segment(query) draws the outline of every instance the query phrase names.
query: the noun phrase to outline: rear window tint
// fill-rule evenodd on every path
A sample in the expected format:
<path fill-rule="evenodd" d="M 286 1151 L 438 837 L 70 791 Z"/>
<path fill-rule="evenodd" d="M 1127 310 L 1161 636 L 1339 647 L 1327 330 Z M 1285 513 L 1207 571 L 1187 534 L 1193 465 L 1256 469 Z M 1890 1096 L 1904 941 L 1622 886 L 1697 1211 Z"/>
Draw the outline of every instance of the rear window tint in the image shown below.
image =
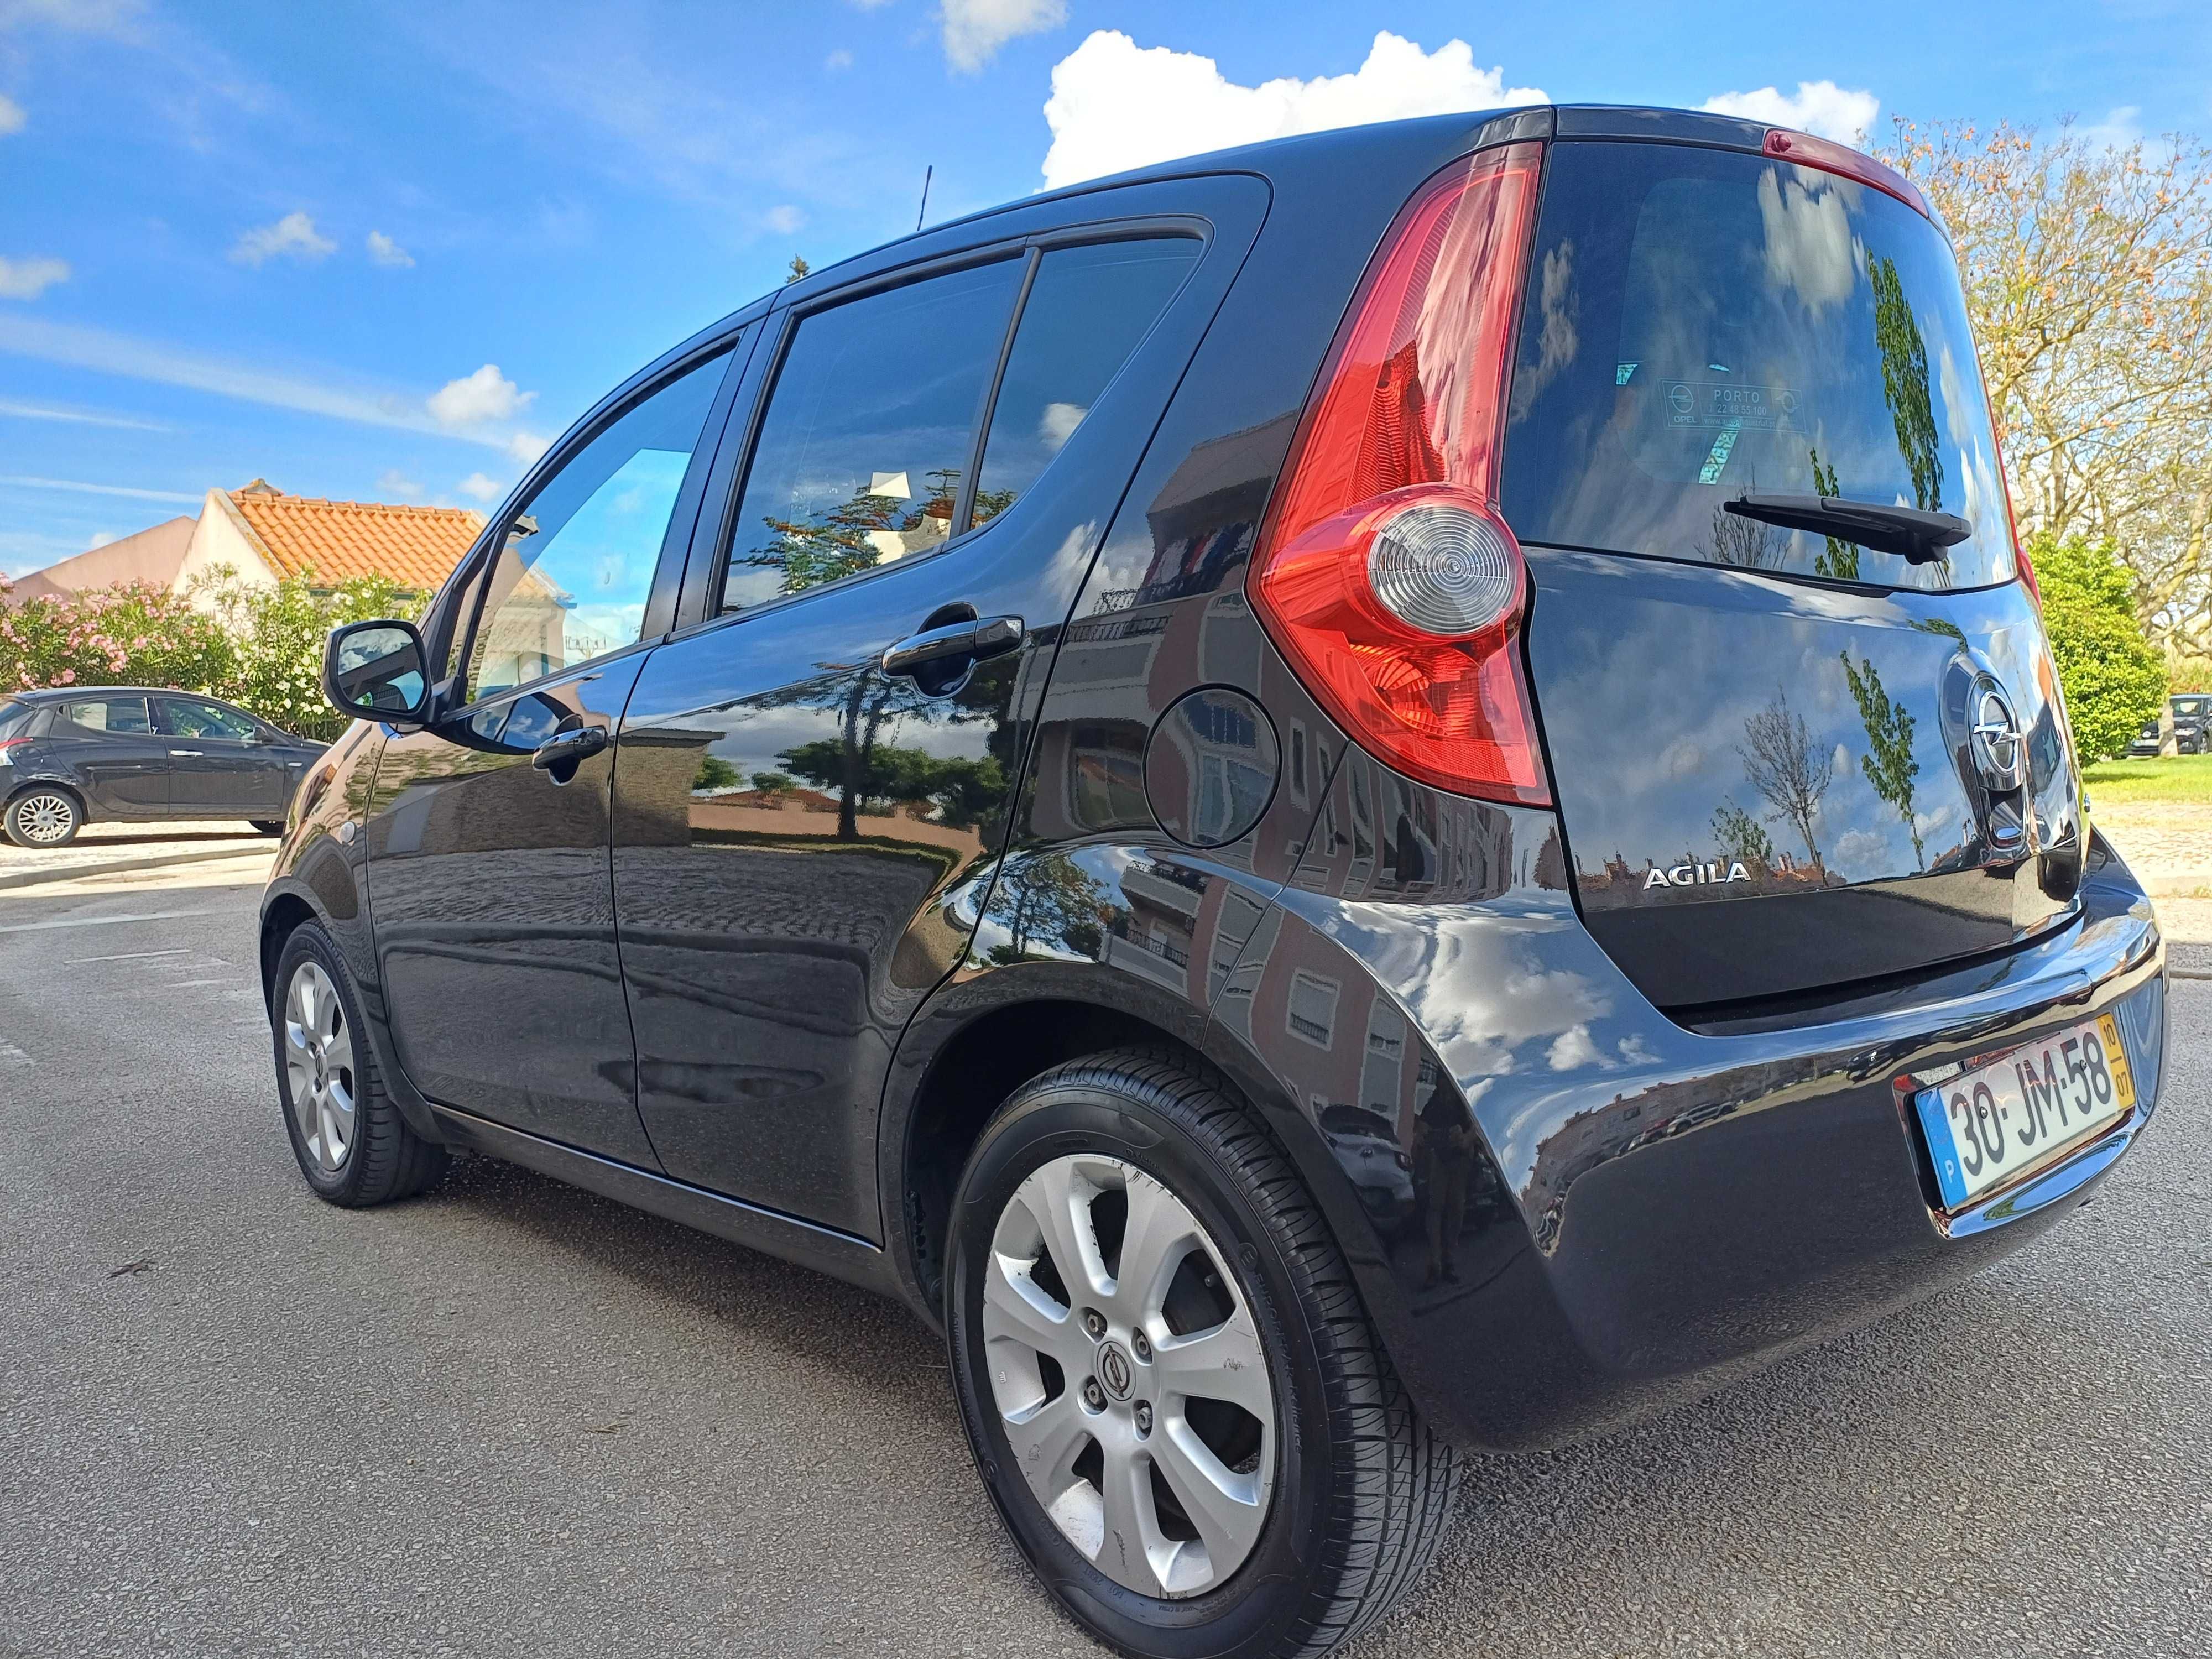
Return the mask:
<path fill-rule="evenodd" d="M 1023 312 L 997 397 L 979 476 L 972 521 L 981 523 L 1008 507 L 1030 487 L 1069 440 L 1195 264 L 1201 245 L 1190 238 L 1108 242 L 1045 252 Z"/>
<path fill-rule="evenodd" d="M 37 712 L 35 705 L 24 703 L 10 699 L 0 699 L 0 738 L 22 735 Z"/>
<path fill-rule="evenodd" d="M 2009 580 L 2014 568 L 1996 448 L 1953 253 L 1939 230 L 1905 204 L 1856 181 L 1759 156 L 1681 145 L 1576 143 L 1553 146 L 1522 319 L 1500 496 L 1505 516 L 1522 541 L 1650 555 L 1911 588 L 1972 587 Z M 1817 494 L 1954 513 L 1976 527 L 1939 561 L 1919 565 L 1835 538 L 1766 526 L 1721 510 L 1744 490 Z"/>

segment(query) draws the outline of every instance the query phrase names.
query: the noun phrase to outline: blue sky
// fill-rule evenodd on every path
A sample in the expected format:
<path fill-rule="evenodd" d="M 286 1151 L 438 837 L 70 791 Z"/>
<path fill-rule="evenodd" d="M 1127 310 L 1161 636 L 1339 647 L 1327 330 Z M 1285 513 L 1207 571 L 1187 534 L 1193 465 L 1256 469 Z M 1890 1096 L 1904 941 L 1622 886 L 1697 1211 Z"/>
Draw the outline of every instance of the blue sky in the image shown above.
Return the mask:
<path fill-rule="evenodd" d="M 912 228 L 926 164 L 933 221 L 1115 167 L 1290 129 L 1532 96 L 1696 106 L 1733 94 L 1747 112 L 1847 135 L 1869 116 L 1878 139 L 1893 115 L 2046 123 L 2068 113 L 2118 134 L 2212 131 L 2212 9 L 2198 3 L 1814 4 L 1718 9 L 1648 4 L 1153 3 L 1145 0 L 823 0 L 807 4 L 625 4 L 603 8 L 446 0 L 434 7 L 104 0 L 0 0 L 0 572 L 21 573 L 161 520 L 260 474 L 290 493 L 488 507 L 574 415 L 642 361 L 778 282 L 794 252 L 820 265 Z"/>

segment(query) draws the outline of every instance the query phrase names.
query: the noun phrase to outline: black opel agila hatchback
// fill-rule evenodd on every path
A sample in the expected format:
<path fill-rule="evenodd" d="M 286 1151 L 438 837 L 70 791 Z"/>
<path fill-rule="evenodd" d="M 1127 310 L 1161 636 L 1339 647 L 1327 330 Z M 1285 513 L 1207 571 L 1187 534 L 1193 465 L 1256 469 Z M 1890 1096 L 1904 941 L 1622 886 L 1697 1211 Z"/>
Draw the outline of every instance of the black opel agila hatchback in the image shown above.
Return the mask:
<path fill-rule="evenodd" d="M 1075 1620 L 1130 1655 L 1316 1655 L 1369 1626 L 1421 1577 L 1476 1451 L 1557 1444 L 1687 1398 L 1977 1272 L 2081 1205 L 2152 1116 L 2165 1040 L 2163 945 L 2143 889 L 2092 825 L 1945 229 L 1907 179 L 1820 138 L 1704 114 L 1561 106 L 1374 125 L 1160 166 L 943 225 L 781 288 L 669 352 L 604 399 L 537 465 L 425 615 L 334 634 L 325 680 L 356 725 L 303 785 L 262 913 L 262 960 L 285 1124 L 309 1185 L 343 1206 L 421 1193 L 459 1148 L 512 1161 L 899 1297 L 942 1331 L 976 1468 L 1021 1551 Z"/>

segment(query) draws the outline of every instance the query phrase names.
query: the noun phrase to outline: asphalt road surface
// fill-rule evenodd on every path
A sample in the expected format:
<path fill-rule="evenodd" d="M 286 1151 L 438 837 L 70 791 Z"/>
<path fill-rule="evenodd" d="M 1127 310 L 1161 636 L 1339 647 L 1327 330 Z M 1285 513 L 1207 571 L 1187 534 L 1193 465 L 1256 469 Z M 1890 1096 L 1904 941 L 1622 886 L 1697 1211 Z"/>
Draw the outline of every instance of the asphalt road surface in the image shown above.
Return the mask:
<path fill-rule="evenodd" d="M 278 1122 L 251 945 L 255 889 L 222 869 L 0 896 L 0 1654 L 994 1655 L 1097 1651 L 1048 1603 L 1000 1534 L 966 1460 L 939 1348 L 907 1315 L 852 1289 L 493 1162 L 470 1162 L 427 1200 L 357 1214 L 320 1206 L 301 1183 Z M 1522 1655 L 2212 1655 L 2212 1079 L 2203 1047 L 2212 983 L 2178 983 L 2169 1089 L 2157 1127 L 2091 1207 L 1996 1270 L 1873 1329 L 1639 1430 L 1568 1452 L 1481 1462 L 1438 1573 L 1358 1654 Z"/>

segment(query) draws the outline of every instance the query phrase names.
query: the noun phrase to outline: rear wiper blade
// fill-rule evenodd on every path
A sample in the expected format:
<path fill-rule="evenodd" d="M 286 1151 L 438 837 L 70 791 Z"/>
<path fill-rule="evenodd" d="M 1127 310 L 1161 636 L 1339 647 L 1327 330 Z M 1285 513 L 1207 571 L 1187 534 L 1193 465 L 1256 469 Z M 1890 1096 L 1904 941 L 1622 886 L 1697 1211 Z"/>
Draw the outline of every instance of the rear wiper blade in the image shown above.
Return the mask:
<path fill-rule="evenodd" d="M 1898 554 L 1917 565 L 1946 557 L 1948 548 L 1970 538 L 1974 529 L 1968 521 L 1953 514 L 1821 495 L 1747 491 L 1723 504 L 1728 513 L 1781 527 L 1838 537 L 1874 550 Z"/>

